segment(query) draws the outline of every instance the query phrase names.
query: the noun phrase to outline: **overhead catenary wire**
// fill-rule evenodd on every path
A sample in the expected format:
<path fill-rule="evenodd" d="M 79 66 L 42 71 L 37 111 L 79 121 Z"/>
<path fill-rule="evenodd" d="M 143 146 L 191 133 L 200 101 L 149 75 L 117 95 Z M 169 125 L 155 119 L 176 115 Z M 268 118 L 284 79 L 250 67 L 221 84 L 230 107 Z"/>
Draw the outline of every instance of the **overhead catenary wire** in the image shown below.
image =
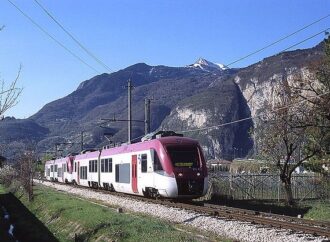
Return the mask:
<path fill-rule="evenodd" d="M 277 54 L 280 54 L 288 50 L 301 44 L 313 38 L 314 38 L 319 35 L 326 33 L 329 29 L 330 28 L 327 28 L 323 30 L 303 40 L 295 44 L 290 46 L 291 47 L 288 47 Z"/>
<path fill-rule="evenodd" d="M 53 14 L 50 13 L 38 0 L 34 0 L 37 5 L 58 25 L 72 40 L 82 49 L 92 58 L 99 64 L 103 66 L 104 68 L 110 72 L 112 72 L 112 71 L 109 66 L 108 66 L 102 61 L 94 54 L 89 50 L 75 37 L 55 18 Z"/>
<path fill-rule="evenodd" d="M 41 31 L 54 41 L 61 47 L 69 53 L 75 58 L 86 66 L 88 67 L 94 71 L 99 74 L 101 74 L 102 73 L 90 65 L 77 55 L 68 48 L 49 33 L 35 21 L 27 14 L 14 3 L 10 0 L 6 0 L 11 4 L 26 18 L 32 23 Z"/>
<path fill-rule="evenodd" d="M 325 19 L 329 17 L 330 17 L 330 14 L 329 14 L 325 16 L 307 25 L 306 25 L 299 29 L 269 44 L 263 47 L 248 54 L 236 60 L 231 62 L 231 63 L 225 65 L 225 67 L 228 67 L 251 56 L 256 54 L 278 43 L 300 32 Z"/>
<path fill-rule="evenodd" d="M 208 127 L 201 128 L 188 130 L 174 131 L 177 132 L 183 133 L 200 131 L 206 130 L 210 130 L 213 129 L 230 125 L 238 123 L 249 120 L 253 120 L 254 119 L 259 118 L 265 115 L 264 113 L 262 114 L 260 114 L 253 117 L 249 117 L 221 124 Z M 308 101 L 309 100 L 304 99 L 304 100 L 288 105 L 275 109 L 271 110 L 270 113 L 274 113 L 282 110 Z M 328 94 L 330 94 L 330 91 L 317 95 L 309 97 L 311 98 L 315 98 L 327 95 Z"/>

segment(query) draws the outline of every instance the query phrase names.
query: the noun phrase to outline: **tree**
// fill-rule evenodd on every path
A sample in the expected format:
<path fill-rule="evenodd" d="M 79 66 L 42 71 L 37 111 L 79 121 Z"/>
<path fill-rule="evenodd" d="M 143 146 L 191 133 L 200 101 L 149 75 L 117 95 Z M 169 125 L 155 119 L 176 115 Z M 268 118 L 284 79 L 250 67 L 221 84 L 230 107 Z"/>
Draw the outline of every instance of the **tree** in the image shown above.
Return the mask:
<path fill-rule="evenodd" d="M 17 85 L 18 80 L 21 72 L 22 67 L 20 64 L 18 72 L 15 79 L 8 86 L 4 85 L 6 84 L 4 80 L 0 80 L 0 118 L 3 118 L 4 113 L 8 110 L 13 107 L 18 103 L 18 99 L 22 92 L 22 88 L 18 88 Z M 0 26 L 0 31 L 2 31 L 4 27 L 3 25 L 1 28 Z"/>
<path fill-rule="evenodd" d="M 22 88 L 18 88 L 17 85 L 18 80 L 20 76 L 21 70 L 21 65 L 20 65 L 16 78 L 10 83 L 8 87 L 6 87 L 4 79 L 0 81 L 0 117 L 3 117 L 4 113 L 8 110 L 13 107 L 18 103 L 18 99 L 22 92 Z"/>
<path fill-rule="evenodd" d="M 18 171 L 19 175 L 19 179 L 22 186 L 26 192 L 28 196 L 28 200 L 31 201 L 33 200 L 33 179 L 35 171 L 35 162 L 37 161 L 36 156 L 36 152 L 32 149 L 27 149 L 21 156 L 18 161 L 19 169 Z"/>
<path fill-rule="evenodd" d="M 290 206 L 294 203 L 291 185 L 291 178 L 293 173 L 297 167 L 301 166 L 303 162 L 315 156 L 321 157 L 325 155 L 329 152 L 329 141 L 330 119 L 329 104 L 330 90 L 329 86 L 330 54 L 330 43 L 328 38 L 325 42 L 325 57 L 315 68 L 315 62 L 308 70 L 308 74 L 300 73 L 295 73 L 289 78 L 285 76 L 282 79 L 282 83 L 273 90 L 273 99 L 265 103 L 264 107 L 265 113 L 259 117 L 258 123 L 258 127 L 255 131 L 260 153 L 263 157 L 275 164 L 279 171 L 280 178 L 286 193 L 287 202 Z"/>

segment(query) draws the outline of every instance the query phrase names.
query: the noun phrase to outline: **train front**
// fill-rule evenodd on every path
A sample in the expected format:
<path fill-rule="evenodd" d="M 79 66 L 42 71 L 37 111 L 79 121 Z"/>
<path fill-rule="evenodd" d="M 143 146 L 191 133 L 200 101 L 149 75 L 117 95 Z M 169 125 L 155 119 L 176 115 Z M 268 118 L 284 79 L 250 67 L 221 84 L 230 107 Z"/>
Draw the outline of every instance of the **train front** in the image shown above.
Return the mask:
<path fill-rule="evenodd" d="M 166 191 L 168 197 L 177 198 L 197 198 L 205 195 L 208 188 L 208 180 L 206 163 L 200 146 L 197 141 L 189 138 L 179 137 L 172 136 L 160 139 L 163 147 L 162 164 L 166 173 L 167 173 L 170 178 Z"/>

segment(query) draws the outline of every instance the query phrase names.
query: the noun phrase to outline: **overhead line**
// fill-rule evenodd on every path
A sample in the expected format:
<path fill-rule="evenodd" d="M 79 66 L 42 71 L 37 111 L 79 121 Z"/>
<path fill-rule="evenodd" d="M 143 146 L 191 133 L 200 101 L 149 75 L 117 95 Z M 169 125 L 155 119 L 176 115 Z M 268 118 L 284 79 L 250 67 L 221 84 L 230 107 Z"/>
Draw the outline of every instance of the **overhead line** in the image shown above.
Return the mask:
<path fill-rule="evenodd" d="M 240 58 L 224 66 L 228 67 L 251 56 L 260 52 L 282 41 L 300 32 L 317 23 L 329 17 L 330 15 L 330 14 L 327 15 L 307 25 L 296 31 L 292 32 L 292 33 L 281 38 L 259 49 L 248 54 L 247 55 Z"/>
<path fill-rule="evenodd" d="M 264 112 L 263 114 L 257 115 L 253 117 L 244 118 L 242 119 L 236 120 L 229 122 L 221 124 L 203 128 L 189 130 L 177 131 L 174 132 L 186 133 L 189 132 L 194 132 L 198 131 L 207 130 L 213 129 L 225 126 L 234 124 L 248 120 L 252 120 L 260 117 L 264 115 Z M 304 102 L 305 102 L 309 101 L 305 99 L 304 100 L 294 103 L 293 104 L 284 106 L 280 108 L 271 110 L 270 114 L 271 113 L 277 112 L 283 109 L 285 109 L 289 107 L 291 107 Z M 316 95 L 309 98 L 314 98 L 323 96 L 329 94 L 330 94 L 330 91 L 322 94 Z"/>
<path fill-rule="evenodd" d="M 56 23 L 74 42 L 78 45 L 91 57 L 98 63 L 101 65 L 110 72 L 112 72 L 112 70 L 102 61 L 98 58 L 90 51 L 76 38 L 60 23 L 55 18 L 39 1 L 35 0 L 34 0 L 37 5 Z"/>
<path fill-rule="evenodd" d="M 81 58 L 74 53 L 63 44 L 54 37 L 49 33 L 42 27 L 36 22 L 27 14 L 16 5 L 10 0 L 6 0 L 10 3 L 25 17 L 30 21 L 41 31 L 54 41 L 65 50 L 82 63 L 88 67 L 96 72 L 96 73 L 101 74 L 99 71 L 87 63 Z"/>
<path fill-rule="evenodd" d="M 279 54 L 284 52 L 303 43 L 319 35 L 324 33 L 330 29 L 328 28 L 326 29 L 325 29 L 305 39 L 285 49 L 278 53 Z"/>

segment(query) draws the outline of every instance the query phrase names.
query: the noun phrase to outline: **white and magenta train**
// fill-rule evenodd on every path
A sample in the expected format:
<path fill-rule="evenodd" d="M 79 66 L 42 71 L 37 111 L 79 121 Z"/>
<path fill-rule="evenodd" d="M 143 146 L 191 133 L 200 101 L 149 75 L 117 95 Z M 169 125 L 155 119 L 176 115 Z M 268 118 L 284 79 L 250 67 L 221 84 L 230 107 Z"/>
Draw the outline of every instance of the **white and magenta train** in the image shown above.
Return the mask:
<path fill-rule="evenodd" d="M 129 144 L 107 149 L 105 149 L 48 161 L 45 164 L 45 176 L 47 180 L 54 181 L 77 184 L 83 186 L 97 188 L 101 188 L 113 191 L 138 195 L 154 197 L 158 196 L 172 198 L 195 198 L 200 197 L 206 194 L 208 187 L 208 180 L 206 163 L 201 148 L 196 140 L 174 135 L 168 136 L 163 134 L 164 138 L 161 134 L 154 135 L 152 139 L 133 144 Z"/>

